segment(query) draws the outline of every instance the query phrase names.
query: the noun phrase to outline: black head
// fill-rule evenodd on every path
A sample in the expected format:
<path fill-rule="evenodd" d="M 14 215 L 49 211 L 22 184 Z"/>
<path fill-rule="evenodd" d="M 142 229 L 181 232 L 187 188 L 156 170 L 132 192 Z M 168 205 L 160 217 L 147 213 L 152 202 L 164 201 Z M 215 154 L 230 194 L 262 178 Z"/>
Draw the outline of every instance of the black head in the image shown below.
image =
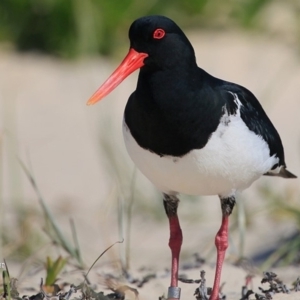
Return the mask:
<path fill-rule="evenodd" d="M 176 23 L 167 17 L 154 15 L 156 16 L 148 16 L 140 18 L 133 22 L 129 30 L 130 47 L 139 52 L 147 53 L 149 56 L 144 61 L 145 66 L 143 68 L 151 67 L 152 68 L 168 68 L 176 66 L 182 66 L 182 64 L 196 64 L 194 49 L 189 41 L 183 32 Z"/>
<path fill-rule="evenodd" d="M 102 99 L 121 83 L 126 77 L 139 68 L 141 68 L 141 72 L 150 72 L 158 70 L 163 70 L 170 69 L 172 72 L 179 69 L 178 75 L 183 70 L 189 71 L 196 66 L 194 50 L 188 39 L 182 31 L 173 21 L 166 17 L 160 16 L 147 16 L 136 20 L 132 24 L 129 30 L 130 49 L 127 55 L 117 69 L 113 73 L 92 96 L 88 101 L 88 105 L 94 104 Z"/>

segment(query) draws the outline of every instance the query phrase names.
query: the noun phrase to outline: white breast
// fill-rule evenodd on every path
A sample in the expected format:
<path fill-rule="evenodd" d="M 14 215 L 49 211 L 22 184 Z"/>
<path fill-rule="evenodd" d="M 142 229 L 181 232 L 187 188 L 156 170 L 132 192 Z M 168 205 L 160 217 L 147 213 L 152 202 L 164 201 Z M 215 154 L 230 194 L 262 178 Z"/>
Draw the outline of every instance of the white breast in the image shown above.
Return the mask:
<path fill-rule="evenodd" d="M 187 154 L 182 157 L 164 156 L 160 156 L 140 147 L 132 136 L 127 125 L 123 121 L 123 132 L 126 148 L 132 160 L 144 175 L 159 189 L 163 192 L 170 193 L 181 193 L 193 195 L 213 195 L 228 196 L 236 191 L 244 189 L 248 187 L 257 179 L 262 175 L 271 169 L 274 164 L 278 162 L 278 158 L 274 156 L 270 157 L 268 145 L 263 139 L 248 129 L 239 114 L 232 115 L 225 114 L 222 118 L 217 130 L 213 133 L 205 147 L 201 149 L 192 150 Z"/>

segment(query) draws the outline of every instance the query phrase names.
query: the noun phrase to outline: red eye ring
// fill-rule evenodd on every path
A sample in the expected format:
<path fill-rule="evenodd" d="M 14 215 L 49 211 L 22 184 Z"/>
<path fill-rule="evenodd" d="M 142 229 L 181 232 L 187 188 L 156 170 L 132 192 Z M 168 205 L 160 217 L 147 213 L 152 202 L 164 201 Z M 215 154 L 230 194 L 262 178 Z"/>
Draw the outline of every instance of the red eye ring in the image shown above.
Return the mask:
<path fill-rule="evenodd" d="M 163 29 L 159 28 L 155 30 L 153 34 L 153 38 L 156 39 L 162 39 L 165 35 L 165 31 Z"/>

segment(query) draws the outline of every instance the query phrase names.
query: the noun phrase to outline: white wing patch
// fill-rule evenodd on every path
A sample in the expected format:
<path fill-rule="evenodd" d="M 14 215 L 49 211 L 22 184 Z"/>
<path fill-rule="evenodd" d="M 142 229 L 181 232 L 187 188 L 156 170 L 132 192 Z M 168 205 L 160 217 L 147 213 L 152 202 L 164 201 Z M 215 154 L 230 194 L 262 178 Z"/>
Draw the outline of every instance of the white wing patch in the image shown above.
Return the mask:
<path fill-rule="evenodd" d="M 236 103 L 238 107 L 238 111 L 240 112 L 240 109 L 242 105 L 241 101 L 239 99 L 237 94 L 230 91 L 228 91 L 234 98 L 234 102 Z"/>

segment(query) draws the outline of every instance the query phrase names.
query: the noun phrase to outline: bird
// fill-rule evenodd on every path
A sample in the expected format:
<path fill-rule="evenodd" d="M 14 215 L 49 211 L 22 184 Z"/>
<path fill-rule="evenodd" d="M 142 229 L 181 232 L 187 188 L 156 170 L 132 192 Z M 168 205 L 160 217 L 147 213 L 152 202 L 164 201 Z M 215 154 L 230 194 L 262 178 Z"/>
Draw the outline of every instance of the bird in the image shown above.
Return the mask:
<path fill-rule="evenodd" d="M 236 194 L 246 189 L 256 180 L 264 175 L 276 176 L 286 178 L 297 178 L 294 174 L 287 170 L 282 142 L 278 133 L 254 94 L 243 86 L 214 77 L 197 65 L 194 49 L 186 35 L 174 21 L 165 16 L 153 15 L 139 18 L 132 23 L 129 29 L 130 50 L 119 66 L 90 98 L 86 104 L 93 105 L 111 92 L 127 77 L 134 71 L 140 69 L 135 91 L 130 95 L 125 108 L 123 122 L 123 134 L 125 145 L 129 155 L 137 167 L 154 185 L 162 193 L 164 208 L 169 221 L 170 236 L 169 245 L 171 252 L 171 282 L 168 291 L 168 299 L 180 299 L 180 288 L 178 284 L 179 255 L 182 243 L 182 233 L 177 212 L 180 194 L 197 195 L 215 195 L 219 197 L 222 211 L 222 219 L 220 228 L 215 237 L 217 253 L 215 275 L 210 300 L 218 300 L 222 267 L 228 243 L 228 235 L 229 217 L 236 203 Z"/>

